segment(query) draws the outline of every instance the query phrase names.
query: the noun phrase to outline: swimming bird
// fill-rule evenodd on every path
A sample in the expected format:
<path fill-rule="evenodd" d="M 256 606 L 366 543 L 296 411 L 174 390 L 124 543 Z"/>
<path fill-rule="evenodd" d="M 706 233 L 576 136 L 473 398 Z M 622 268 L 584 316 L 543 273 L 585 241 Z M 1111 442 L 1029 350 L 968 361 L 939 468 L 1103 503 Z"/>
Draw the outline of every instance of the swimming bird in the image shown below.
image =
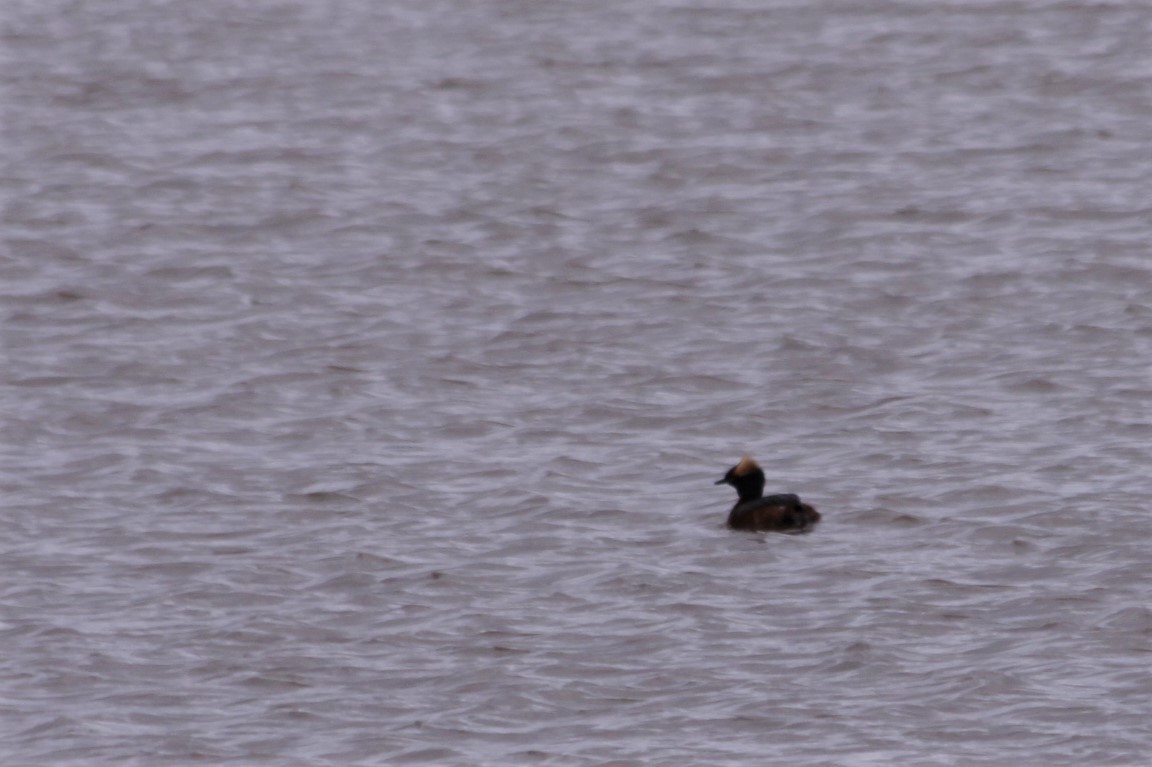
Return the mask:
<path fill-rule="evenodd" d="M 728 470 L 724 477 L 714 484 L 731 484 L 737 491 L 739 499 L 728 516 L 727 527 L 736 530 L 759 531 L 805 531 L 820 520 L 821 515 L 814 507 L 802 502 L 796 494 L 776 494 L 764 496 L 765 475 L 759 465 L 748 456 L 744 456 L 737 465 Z"/>

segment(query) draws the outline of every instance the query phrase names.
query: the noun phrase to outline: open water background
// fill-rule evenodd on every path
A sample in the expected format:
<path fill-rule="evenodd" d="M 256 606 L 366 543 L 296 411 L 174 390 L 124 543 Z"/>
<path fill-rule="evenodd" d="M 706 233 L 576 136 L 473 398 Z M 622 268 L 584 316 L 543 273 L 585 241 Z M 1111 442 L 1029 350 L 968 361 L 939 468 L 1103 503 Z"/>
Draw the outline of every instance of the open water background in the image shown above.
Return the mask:
<path fill-rule="evenodd" d="M 2 405 L 0 496 L 0 761 L 7 765 L 537 765 L 548 767 L 651 765 L 1146 765 L 1152 757 L 1152 60 L 1152 7 L 1142 0 L 934 2 L 391 0 L 8 1 L 0 10 Z M 810 536 L 735 534 L 720 526 L 735 495 L 711 484 L 746 451 L 762 460 L 774 491 L 799 492 L 826 515 Z"/>

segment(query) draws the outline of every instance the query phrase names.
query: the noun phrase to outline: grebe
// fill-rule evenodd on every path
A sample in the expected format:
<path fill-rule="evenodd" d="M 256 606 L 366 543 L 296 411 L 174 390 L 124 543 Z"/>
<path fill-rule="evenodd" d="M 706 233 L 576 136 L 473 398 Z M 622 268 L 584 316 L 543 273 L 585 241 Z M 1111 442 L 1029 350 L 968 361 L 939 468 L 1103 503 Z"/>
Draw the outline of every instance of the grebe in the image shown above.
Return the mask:
<path fill-rule="evenodd" d="M 757 463 L 745 455 L 738 464 L 727 471 L 724 477 L 714 484 L 731 484 L 737 491 L 739 499 L 728 516 L 727 527 L 736 530 L 761 531 L 805 531 L 819 521 L 821 516 L 815 508 L 802 502 L 798 496 L 793 494 L 776 494 L 764 496 L 765 475 Z"/>

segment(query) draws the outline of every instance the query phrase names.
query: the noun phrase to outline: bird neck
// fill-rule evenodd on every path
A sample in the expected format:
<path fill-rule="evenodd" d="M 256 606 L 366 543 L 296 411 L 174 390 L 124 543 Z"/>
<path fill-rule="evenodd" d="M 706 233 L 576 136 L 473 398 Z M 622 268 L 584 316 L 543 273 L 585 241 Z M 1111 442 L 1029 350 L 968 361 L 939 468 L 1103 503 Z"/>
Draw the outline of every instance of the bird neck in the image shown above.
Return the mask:
<path fill-rule="evenodd" d="M 740 477 L 739 477 L 735 485 L 740 501 L 745 501 L 758 499 L 763 496 L 763 490 L 765 482 L 765 478 L 762 471 L 755 471 Z"/>

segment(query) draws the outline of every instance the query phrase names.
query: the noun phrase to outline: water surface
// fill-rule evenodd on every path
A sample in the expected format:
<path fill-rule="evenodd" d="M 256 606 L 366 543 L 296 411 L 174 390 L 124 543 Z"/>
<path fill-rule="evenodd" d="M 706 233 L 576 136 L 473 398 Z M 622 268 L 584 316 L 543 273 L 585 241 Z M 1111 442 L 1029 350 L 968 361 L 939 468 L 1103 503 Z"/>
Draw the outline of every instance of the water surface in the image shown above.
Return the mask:
<path fill-rule="evenodd" d="M 1152 753 L 1152 485 L 1146 469 L 1152 426 L 1152 263 L 1148 251 L 1152 10 L 1138 2 L 827 3 L 579 2 L 101 2 L 7 2 L 3 22 L 3 304 L 0 751 L 6 763 L 48 765 L 860 765 L 1144 765 Z M 734 494 L 712 483 L 746 451 L 766 465 L 770 491 L 801 493 L 825 518 L 809 536 L 737 534 L 721 527 Z"/>

